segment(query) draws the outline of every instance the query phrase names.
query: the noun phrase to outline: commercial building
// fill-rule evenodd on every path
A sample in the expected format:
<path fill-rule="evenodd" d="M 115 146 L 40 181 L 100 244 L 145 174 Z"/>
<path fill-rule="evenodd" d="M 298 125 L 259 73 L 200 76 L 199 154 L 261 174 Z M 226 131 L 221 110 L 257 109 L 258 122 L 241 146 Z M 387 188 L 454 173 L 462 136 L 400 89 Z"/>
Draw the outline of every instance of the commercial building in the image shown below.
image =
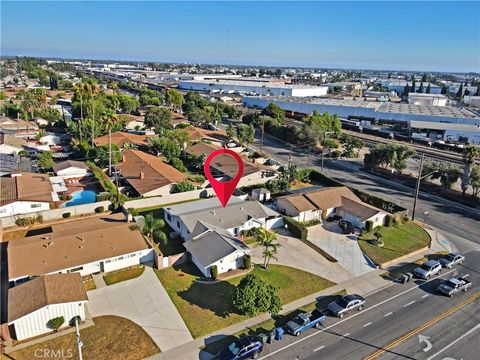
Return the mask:
<path fill-rule="evenodd" d="M 84 276 L 92 273 L 113 271 L 151 261 L 154 257 L 154 250 L 148 245 L 140 231 L 131 229 L 123 214 L 116 214 L 107 216 L 77 220 L 51 225 L 31 232 L 27 232 L 26 237 L 9 242 L 7 247 L 8 267 L 8 278 L 11 283 L 24 282 L 35 277 L 48 274 L 77 272 Z"/>
<path fill-rule="evenodd" d="M 464 103 L 473 107 L 480 107 L 480 96 L 473 96 L 467 95 L 465 96 L 464 97 Z"/>
<path fill-rule="evenodd" d="M 394 91 L 397 93 L 403 93 L 407 84 L 410 88 L 410 91 L 414 92 L 413 91 L 411 82 L 404 80 L 379 79 L 375 82 L 383 88 L 389 91 Z M 441 87 L 435 84 L 426 81 L 423 85 L 423 94 L 427 91 L 428 86 L 430 86 L 430 94 L 441 94 Z M 421 81 L 415 81 L 415 93 L 419 92 L 421 83 Z"/>
<path fill-rule="evenodd" d="M 180 81 L 178 85 L 180 89 L 189 90 L 211 92 L 218 92 L 270 96 L 296 96 L 301 97 L 326 96 L 328 92 L 328 86 L 317 86 L 299 85 L 283 84 L 271 82 L 260 82 L 236 80 L 218 80 L 216 81 L 200 80 L 195 81 Z"/>
<path fill-rule="evenodd" d="M 408 103 L 412 105 L 436 106 L 446 106 L 448 98 L 445 95 L 439 94 L 413 93 L 409 93 L 408 98 Z"/>
<path fill-rule="evenodd" d="M 48 324 L 51 319 L 58 317 L 64 317 L 64 322 L 62 327 L 67 327 L 74 318 L 78 317 L 81 321 L 85 320 L 85 304 L 89 301 L 80 274 L 76 273 L 71 274 L 56 274 L 41 276 L 32 280 L 9 289 L 8 296 L 8 324 L 10 328 L 10 335 L 17 340 L 22 340 L 44 334 L 52 331 Z"/>

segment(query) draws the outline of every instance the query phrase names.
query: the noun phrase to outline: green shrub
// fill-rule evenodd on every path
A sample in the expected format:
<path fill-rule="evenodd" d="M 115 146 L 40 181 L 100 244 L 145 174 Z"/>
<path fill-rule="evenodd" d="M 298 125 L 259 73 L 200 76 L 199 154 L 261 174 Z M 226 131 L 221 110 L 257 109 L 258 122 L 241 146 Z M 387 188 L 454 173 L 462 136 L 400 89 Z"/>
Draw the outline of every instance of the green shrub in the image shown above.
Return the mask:
<path fill-rule="evenodd" d="M 71 213 L 69 212 L 65 212 L 67 213 L 63 213 L 62 216 L 62 217 L 66 219 L 70 217 L 71 215 Z"/>
<path fill-rule="evenodd" d="M 247 255 L 244 256 L 244 266 L 247 270 L 248 269 L 251 267 L 251 256 L 247 254 Z"/>
<path fill-rule="evenodd" d="M 132 216 L 138 216 L 139 213 L 137 209 L 133 208 L 129 208 L 128 211 Z"/>
<path fill-rule="evenodd" d="M 410 219 L 409 220 L 408 216 L 404 216 L 402 220 L 403 223 L 407 223 Z"/>
<path fill-rule="evenodd" d="M 105 210 L 104 206 L 100 206 L 98 207 L 97 207 L 94 209 L 95 213 L 103 213 Z"/>
<path fill-rule="evenodd" d="M 30 218 L 19 218 L 15 220 L 15 224 L 18 226 L 23 227 L 30 225 L 31 221 Z"/>
<path fill-rule="evenodd" d="M 47 326 L 51 329 L 55 331 L 59 331 L 57 330 L 64 324 L 65 320 L 63 316 L 59 316 L 61 317 L 56 317 L 51 319 L 47 322 Z"/>
<path fill-rule="evenodd" d="M 183 173 L 189 172 L 188 171 L 188 170 L 185 166 L 182 160 L 176 157 L 175 157 L 170 160 L 170 165 L 171 165 L 176 169 Z"/>
<path fill-rule="evenodd" d="M 132 231 L 136 231 L 140 229 L 139 225 L 137 224 L 133 224 L 129 226 L 129 229 Z"/>
<path fill-rule="evenodd" d="M 373 227 L 373 222 L 371 220 L 367 220 L 365 225 L 365 229 L 367 232 L 372 231 Z"/>
<path fill-rule="evenodd" d="M 336 159 L 340 158 L 341 154 L 341 151 L 337 150 L 335 150 L 331 152 L 331 157 L 335 159 Z"/>
<path fill-rule="evenodd" d="M 293 234 L 300 238 L 302 240 L 306 240 L 308 232 L 305 226 L 292 218 L 287 216 L 284 216 L 284 222 L 287 226 L 288 230 Z"/>
<path fill-rule="evenodd" d="M 394 221 L 394 225 L 397 226 L 401 224 L 402 222 L 401 218 L 397 216 L 393 219 Z"/>
<path fill-rule="evenodd" d="M 161 243 L 166 244 L 168 240 L 168 238 L 166 234 L 162 231 L 156 231 L 154 234 L 154 240 L 156 243 L 163 242 Z"/>
<path fill-rule="evenodd" d="M 104 201 L 108 200 L 110 198 L 110 194 L 98 194 L 100 195 L 96 195 L 96 200 L 97 202 Z"/>
<path fill-rule="evenodd" d="M 213 279 L 216 280 L 218 276 L 218 270 L 216 265 L 214 265 L 210 267 L 210 274 Z"/>
<path fill-rule="evenodd" d="M 187 180 L 184 181 L 176 184 L 175 183 L 171 191 L 171 193 L 178 193 L 191 191 L 195 190 L 195 187 L 193 183 Z"/>

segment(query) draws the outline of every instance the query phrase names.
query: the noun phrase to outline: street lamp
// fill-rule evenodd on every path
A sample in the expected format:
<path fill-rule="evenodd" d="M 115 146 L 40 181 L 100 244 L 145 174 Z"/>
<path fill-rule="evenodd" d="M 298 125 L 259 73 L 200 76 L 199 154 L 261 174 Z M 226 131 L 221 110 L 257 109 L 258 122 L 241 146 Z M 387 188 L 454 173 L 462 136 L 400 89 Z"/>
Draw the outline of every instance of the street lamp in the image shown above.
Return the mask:
<path fill-rule="evenodd" d="M 415 215 L 416 207 L 420 189 L 420 184 L 421 180 L 432 175 L 439 172 L 438 171 L 438 170 L 433 171 L 427 174 L 422 176 L 423 167 L 425 155 L 423 154 L 422 153 L 420 164 L 418 178 L 417 176 L 417 181 L 415 195 L 412 213 L 412 220 L 416 219 L 415 218 Z"/>

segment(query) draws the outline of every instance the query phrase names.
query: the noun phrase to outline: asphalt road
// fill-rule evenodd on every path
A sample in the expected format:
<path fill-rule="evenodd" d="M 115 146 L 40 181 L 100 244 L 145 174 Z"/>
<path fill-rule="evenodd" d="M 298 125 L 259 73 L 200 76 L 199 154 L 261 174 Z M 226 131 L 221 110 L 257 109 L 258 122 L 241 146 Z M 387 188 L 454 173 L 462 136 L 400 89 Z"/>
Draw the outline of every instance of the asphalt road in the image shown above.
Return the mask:
<path fill-rule="evenodd" d="M 441 231 L 454 246 L 456 250 L 463 253 L 480 249 L 480 210 L 470 208 L 430 194 L 421 193 L 417 205 L 417 219 L 423 220 L 425 212 L 429 212 L 425 222 Z M 358 164 L 344 160 L 328 160 L 324 159 L 324 173 L 329 176 L 349 186 L 354 187 L 398 204 L 410 210 L 410 214 L 413 206 L 414 189 L 402 185 L 359 170 Z M 309 151 L 293 147 L 290 158 L 289 145 L 265 134 L 263 152 L 268 154 L 274 159 L 282 163 L 288 163 L 289 159 L 299 167 L 310 167 L 321 170 L 321 160 L 320 156 Z M 260 150 L 260 140 L 257 136 L 254 147 Z"/>
<path fill-rule="evenodd" d="M 412 283 L 404 285 L 396 284 L 367 297 L 367 306 L 362 312 L 354 312 L 341 320 L 329 316 L 321 328 L 309 330 L 298 337 L 287 335 L 283 340 L 269 344 L 261 355 L 261 359 L 349 359 L 444 359 L 449 357 L 454 359 L 473 360 L 478 358 L 478 341 L 472 341 L 479 333 L 480 315 L 478 308 L 480 301 L 480 252 L 467 253 L 466 263 L 451 270 L 444 270 L 441 275 L 429 281 L 416 280 Z M 473 285 L 469 291 L 460 293 L 451 298 L 437 294 L 436 289 L 443 280 L 451 277 L 455 271 L 466 274 Z M 430 346 L 424 341 L 419 341 L 419 335 L 426 336 Z"/>

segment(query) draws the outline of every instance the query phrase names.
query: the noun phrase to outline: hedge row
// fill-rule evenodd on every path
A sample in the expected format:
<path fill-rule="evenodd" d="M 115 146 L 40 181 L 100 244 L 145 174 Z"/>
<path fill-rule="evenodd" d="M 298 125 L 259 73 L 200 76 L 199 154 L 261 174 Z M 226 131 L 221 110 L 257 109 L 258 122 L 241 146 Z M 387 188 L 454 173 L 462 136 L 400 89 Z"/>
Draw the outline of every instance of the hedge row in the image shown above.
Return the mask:
<path fill-rule="evenodd" d="M 87 162 L 87 166 L 88 165 L 92 172 L 99 182 L 104 191 L 109 193 L 114 196 L 117 192 L 117 191 L 116 187 L 112 181 L 108 179 L 108 178 L 101 168 L 100 168 L 95 164 L 92 162 Z"/>
<path fill-rule="evenodd" d="M 294 219 L 290 217 L 286 216 L 284 216 L 284 222 L 287 226 L 289 231 L 293 234 L 298 237 L 303 241 L 307 239 L 307 236 L 308 232 L 305 226 Z"/>

